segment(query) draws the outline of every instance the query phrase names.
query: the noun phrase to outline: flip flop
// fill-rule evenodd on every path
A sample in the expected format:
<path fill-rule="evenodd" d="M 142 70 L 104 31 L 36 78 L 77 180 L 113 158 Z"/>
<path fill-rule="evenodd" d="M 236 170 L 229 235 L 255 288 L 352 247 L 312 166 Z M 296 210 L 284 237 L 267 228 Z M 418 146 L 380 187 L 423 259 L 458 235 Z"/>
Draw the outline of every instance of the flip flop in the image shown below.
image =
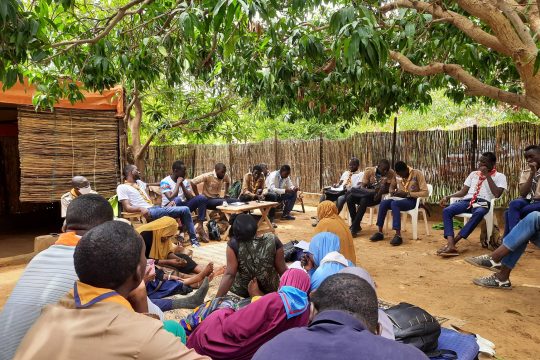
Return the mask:
<path fill-rule="evenodd" d="M 455 249 L 446 249 L 441 252 L 437 254 L 438 256 L 445 257 L 453 257 L 458 256 L 460 255 L 458 251 Z"/>

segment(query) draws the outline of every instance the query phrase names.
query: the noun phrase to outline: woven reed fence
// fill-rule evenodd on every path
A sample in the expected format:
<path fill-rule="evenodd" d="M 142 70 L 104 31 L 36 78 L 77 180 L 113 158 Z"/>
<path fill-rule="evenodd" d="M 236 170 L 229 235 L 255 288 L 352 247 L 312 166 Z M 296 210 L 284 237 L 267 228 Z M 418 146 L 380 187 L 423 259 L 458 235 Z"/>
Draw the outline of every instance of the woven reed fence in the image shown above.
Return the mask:
<path fill-rule="evenodd" d="M 118 121 L 114 112 L 104 111 L 64 110 L 57 109 L 52 113 L 36 112 L 30 107 L 19 108 L 19 143 L 21 178 L 20 202 L 47 202 L 58 201 L 61 195 L 69 190 L 71 186 L 71 178 L 75 175 L 82 175 L 87 177 L 95 190 L 106 197 L 113 196 L 119 179 Z"/>
<path fill-rule="evenodd" d="M 318 139 L 305 141 L 297 140 L 269 140 L 257 143 L 219 145 L 188 145 L 151 147 L 146 160 L 146 178 L 150 181 L 158 181 L 169 173 L 172 162 L 176 160 L 183 160 L 188 166 L 191 176 L 212 170 L 215 163 L 222 162 L 227 165 L 233 180 L 240 180 L 253 164 L 267 163 L 272 170 L 283 164 L 289 164 L 292 168 L 292 180 L 306 192 L 319 192 L 321 187 L 336 182 L 347 167 L 351 156 L 359 157 L 362 168 L 376 164 L 380 159 L 392 157 L 392 133 L 362 133 L 343 140 Z M 487 151 L 494 151 L 498 159 L 497 169 L 508 177 L 509 190 L 498 203 L 498 206 L 506 206 L 510 200 L 518 196 L 518 182 L 520 170 L 527 167 L 523 157 L 523 150 L 528 144 L 540 144 L 540 124 L 514 123 L 491 127 L 476 128 L 471 127 L 453 131 L 409 131 L 397 133 L 395 161 L 402 160 L 411 166 L 423 170 L 428 182 L 434 185 L 434 193 L 430 201 L 435 202 L 443 196 L 458 191 L 481 153 Z"/>

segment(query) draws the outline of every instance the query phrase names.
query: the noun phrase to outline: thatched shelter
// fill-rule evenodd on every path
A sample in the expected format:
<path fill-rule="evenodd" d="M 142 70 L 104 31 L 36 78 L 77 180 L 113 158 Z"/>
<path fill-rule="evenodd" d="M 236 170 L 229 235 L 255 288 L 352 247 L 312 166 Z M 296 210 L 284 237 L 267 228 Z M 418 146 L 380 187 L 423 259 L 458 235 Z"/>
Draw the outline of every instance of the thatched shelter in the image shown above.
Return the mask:
<path fill-rule="evenodd" d="M 122 131 L 123 103 L 123 92 L 121 86 L 101 93 L 83 93 L 86 100 L 72 105 L 68 100 L 62 100 L 56 104 L 53 111 L 36 111 L 32 105 L 32 99 L 35 89 L 29 84 L 18 84 L 3 93 L 0 82 L 0 214 L 27 212 L 38 204 L 58 202 L 61 195 L 70 189 L 70 180 L 75 175 L 82 175 L 87 177 L 97 191 L 105 196 L 112 195 L 120 178 L 120 150 L 119 135 Z"/>

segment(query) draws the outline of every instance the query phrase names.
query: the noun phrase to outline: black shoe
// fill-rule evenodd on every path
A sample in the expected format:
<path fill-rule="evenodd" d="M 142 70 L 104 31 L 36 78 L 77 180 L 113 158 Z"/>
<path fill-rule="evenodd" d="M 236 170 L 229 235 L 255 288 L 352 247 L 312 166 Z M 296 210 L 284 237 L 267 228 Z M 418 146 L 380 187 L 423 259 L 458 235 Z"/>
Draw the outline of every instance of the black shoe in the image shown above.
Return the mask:
<path fill-rule="evenodd" d="M 479 278 L 473 279 L 473 283 L 479 286 L 490 288 L 504 289 L 508 290 L 513 288 L 509 280 L 505 281 L 501 281 L 497 278 L 495 274 L 493 274 L 493 275 L 481 278 Z"/>
<path fill-rule="evenodd" d="M 496 271 L 500 270 L 501 266 L 501 263 L 498 263 L 494 262 L 490 255 L 481 255 L 479 256 L 466 258 L 465 260 L 466 262 L 475 266 L 487 269 L 492 271 Z"/>
<path fill-rule="evenodd" d="M 391 245 L 394 246 L 398 246 L 402 244 L 403 242 L 402 237 L 396 234 L 390 242 Z"/>
<path fill-rule="evenodd" d="M 384 236 L 383 233 L 379 232 L 377 232 L 371 236 L 370 239 L 371 241 L 375 242 L 379 241 L 384 240 Z"/>
<path fill-rule="evenodd" d="M 285 215 L 280 218 L 283 220 L 295 220 L 295 217 L 294 217 L 289 214 Z"/>

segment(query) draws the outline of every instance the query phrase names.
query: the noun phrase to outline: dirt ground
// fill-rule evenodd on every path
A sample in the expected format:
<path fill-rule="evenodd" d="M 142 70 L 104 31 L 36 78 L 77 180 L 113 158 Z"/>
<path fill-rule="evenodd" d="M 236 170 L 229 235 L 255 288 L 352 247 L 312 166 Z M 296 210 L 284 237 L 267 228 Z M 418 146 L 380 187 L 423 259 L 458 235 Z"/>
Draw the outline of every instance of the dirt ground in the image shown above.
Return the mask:
<path fill-rule="evenodd" d="M 450 319 L 444 325 L 454 324 L 462 328 L 479 334 L 496 343 L 497 359 L 538 359 L 540 352 L 540 308 L 537 303 L 540 298 L 540 279 L 537 271 L 540 267 L 540 250 L 531 245 L 518 265 L 511 278 L 514 289 L 509 291 L 479 288 L 471 282 L 473 278 L 490 274 L 490 272 L 472 266 L 464 262 L 464 257 L 477 255 L 487 252 L 479 246 L 478 238 L 480 233 L 477 229 L 469 240 L 460 244 L 459 249 L 463 252 L 463 256 L 447 259 L 441 259 L 435 255 L 435 251 L 443 244 L 442 231 L 431 230 L 431 225 L 439 220 L 434 215 L 435 221 L 430 222 L 431 236 L 426 236 L 421 226 L 418 241 L 410 240 L 411 232 L 407 231 L 403 233 L 405 242 L 401 247 L 391 247 L 387 241 L 372 243 L 367 239 L 376 231 L 375 226 L 363 225 L 364 229 L 359 237 L 355 239 L 358 265 L 366 268 L 376 281 L 378 288 L 378 296 L 385 301 L 395 303 L 403 301 L 418 305 L 433 314 Z M 307 214 L 295 213 L 297 221 L 278 223 L 277 233 L 284 243 L 293 239 L 309 241 L 313 234 L 310 217 L 315 214 L 315 207 L 306 207 Z M 20 265 L 0 267 L 0 309 L 3 305 L 7 297 L 25 267 Z M 219 281 L 219 277 L 212 282 L 209 296 L 215 295 Z M 4 255 L 7 251 L 8 242 L 0 241 L 0 249 Z M 181 312 L 168 314 L 169 318 L 178 318 Z M 23 248 L 30 245 L 18 244 Z M 388 242 L 392 237 L 387 233 Z"/>

